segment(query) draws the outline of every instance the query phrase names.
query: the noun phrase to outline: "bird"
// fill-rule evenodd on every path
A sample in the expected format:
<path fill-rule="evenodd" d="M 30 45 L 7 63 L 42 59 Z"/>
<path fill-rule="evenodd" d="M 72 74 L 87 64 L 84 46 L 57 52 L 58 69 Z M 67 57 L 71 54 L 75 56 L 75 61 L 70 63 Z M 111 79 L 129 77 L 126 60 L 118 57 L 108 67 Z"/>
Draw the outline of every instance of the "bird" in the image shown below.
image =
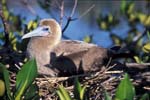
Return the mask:
<path fill-rule="evenodd" d="M 22 39 L 30 38 L 29 42 L 27 46 L 27 55 L 28 59 L 35 58 L 37 63 L 38 69 L 38 74 L 41 75 L 45 75 L 54 77 L 57 76 L 67 76 L 85 73 L 88 73 L 100 70 L 103 66 L 107 64 L 108 60 L 110 57 L 112 52 L 105 48 L 99 46 L 95 44 L 83 42 L 84 41 L 72 40 L 62 40 L 62 32 L 61 27 L 58 22 L 54 19 L 50 18 L 46 19 L 42 19 L 39 23 L 39 26 L 31 32 L 27 33 L 22 36 Z"/>

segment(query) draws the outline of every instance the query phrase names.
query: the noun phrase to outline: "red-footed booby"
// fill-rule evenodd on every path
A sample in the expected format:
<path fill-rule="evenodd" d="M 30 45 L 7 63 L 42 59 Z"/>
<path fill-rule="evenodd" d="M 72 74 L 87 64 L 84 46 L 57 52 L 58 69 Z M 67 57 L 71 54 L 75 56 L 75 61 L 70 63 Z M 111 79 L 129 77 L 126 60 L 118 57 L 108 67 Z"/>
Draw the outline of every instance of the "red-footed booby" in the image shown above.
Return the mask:
<path fill-rule="evenodd" d="M 85 72 L 90 72 L 100 70 L 100 68 L 107 62 L 105 62 L 108 58 L 108 56 L 110 52 L 106 49 L 93 44 L 83 42 L 79 41 L 65 40 L 61 40 L 62 34 L 60 25 L 53 19 L 44 19 L 40 21 L 39 26 L 34 30 L 33 31 L 26 34 L 22 37 L 22 39 L 29 38 L 31 38 L 28 44 L 27 49 L 27 54 L 29 58 L 33 58 L 34 57 L 36 59 L 38 67 L 38 73 L 43 75 L 56 76 L 61 76 L 68 75 L 79 74 Z"/>

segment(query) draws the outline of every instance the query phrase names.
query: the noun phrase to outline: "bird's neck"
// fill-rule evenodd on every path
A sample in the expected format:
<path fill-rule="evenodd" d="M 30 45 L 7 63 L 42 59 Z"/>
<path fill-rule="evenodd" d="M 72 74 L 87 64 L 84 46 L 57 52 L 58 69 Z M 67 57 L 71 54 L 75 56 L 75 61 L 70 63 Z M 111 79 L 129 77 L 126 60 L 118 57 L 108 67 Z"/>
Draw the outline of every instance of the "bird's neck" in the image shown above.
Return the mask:
<path fill-rule="evenodd" d="M 48 51 L 52 50 L 56 45 L 57 47 L 57 44 L 61 41 L 61 37 L 50 36 L 48 37 L 37 37 L 31 38 L 30 42 L 28 46 L 33 49 L 37 49 L 41 51 L 41 52 L 47 50 Z"/>

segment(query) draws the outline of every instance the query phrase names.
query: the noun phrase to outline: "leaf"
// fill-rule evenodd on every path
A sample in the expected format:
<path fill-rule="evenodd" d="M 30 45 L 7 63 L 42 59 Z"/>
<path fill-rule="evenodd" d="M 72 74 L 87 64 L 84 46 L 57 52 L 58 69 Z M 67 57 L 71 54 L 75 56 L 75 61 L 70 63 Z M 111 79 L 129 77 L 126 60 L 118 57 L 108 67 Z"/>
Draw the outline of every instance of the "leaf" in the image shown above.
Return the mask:
<path fill-rule="evenodd" d="M 113 41 L 115 45 L 121 45 L 122 41 L 122 39 L 118 36 L 115 34 L 110 34 L 110 36 Z"/>
<path fill-rule="evenodd" d="M 5 91 L 5 85 L 4 81 L 0 79 L 0 97 L 4 95 Z"/>
<path fill-rule="evenodd" d="M 150 15 L 148 16 L 147 14 L 147 19 L 145 21 L 144 25 L 148 27 L 150 27 Z"/>
<path fill-rule="evenodd" d="M 144 45 L 142 49 L 145 53 L 150 53 L 150 43 L 148 43 Z"/>
<path fill-rule="evenodd" d="M 58 89 L 57 93 L 61 100 L 71 100 L 71 98 L 69 94 L 62 85 L 59 85 L 59 91 Z"/>
<path fill-rule="evenodd" d="M 85 36 L 84 41 L 84 42 L 89 43 L 91 42 L 91 37 L 89 36 Z"/>
<path fill-rule="evenodd" d="M 57 90 L 56 92 L 58 95 L 60 99 L 61 100 L 65 100 L 65 98 L 61 92 L 59 91 L 61 90 Z"/>
<path fill-rule="evenodd" d="M 128 74 L 126 74 L 125 73 L 124 78 L 119 85 L 116 92 L 116 100 L 133 100 L 133 99 L 135 95 L 135 89 L 130 80 Z"/>
<path fill-rule="evenodd" d="M 15 98 L 16 100 L 20 100 L 21 98 L 21 97 L 25 91 L 26 89 L 27 91 L 27 89 L 33 82 L 37 75 L 37 67 L 35 59 L 33 59 L 29 61 L 25 64 L 24 64 L 22 68 L 18 73 L 16 77 L 16 87 Z"/>
<path fill-rule="evenodd" d="M 12 99 L 10 88 L 10 84 L 9 77 L 9 73 L 5 66 L 4 65 L 0 63 L 0 73 L 3 73 L 3 77 L 5 82 L 6 92 L 7 90 L 7 95 L 9 99 L 9 100 L 13 100 Z"/>
<path fill-rule="evenodd" d="M 85 97 L 84 99 L 85 95 L 86 86 L 83 86 L 80 92 L 80 98 L 81 100 L 85 100 Z"/>
<path fill-rule="evenodd" d="M 147 35 L 150 43 L 150 31 L 147 31 Z"/>
<path fill-rule="evenodd" d="M 126 11 L 127 2 L 126 4 L 127 1 L 125 0 L 121 0 L 121 4 L 120 8 L 122 13 L 124 14 Z"/>
<path fill-rule="evenodd" d="M 36 28 L 38 24 L 37 23 L 37 22 L 31 20 L 28 24 L 27 27 L 28 30 L 32 28 Z"/>
<path fill-rule="evenodd" d="M 136 63 L 142 63 L 142 61 L 138 56 L 134 56 L 134 60 L 135 58 Z"/>
<path fill-rule="evenodd" d="M 141 95 L 143 96 L 139 99 L 142 100 L 150 100 L 149 96 L 150 98 L 150 95 L 147 93 L 143 94 L 145 95 Z"/>
<path fill-rule="evenodd" d="M 108 16 L 108 22 L 111 24 L 113 21 L 113 16 L 114 15 L 110 14 Z"/>
<path fill-rule="evenodd" d="M 111 100 L 111 98 L 106 90 L 105 89 L 104 96 L 105 99 L 103 100 Z"/>
<path fill-rule="evenodd" d="M 77 77 L 76 79 L 75 77 L 74 86 L 74 95 L 75 99 L 80 100 L 81 99 L 80 96 L 81 89 L 82 89 L 80 84 Z"/>
<path fill-rule="evenodd" d="M 106 22 L 105 21 L 101 21 L 100 26 L 101 29 L 103 30 L 107 30 L 108 28 L 108 26 Z"/>
<path fill-rule="evenodd" d="M 31 29 L 32 26 L 34 22 L 32 20 L 28 23 L 27 28 L 28 30 Z"/>
<path fill-rule="evenodd" d="M 132 2 L 130 2 L 128 8 L 128 12 L 127 10 L 128 14 L 132 14 L 134 9 L 135 4 Z"/>
<path fill-rule="evenodd" d="M 38 86 L 35 84 L 31 84 L 31 86 L 29 88 L 26 92 L 24 96 L 24 100 L 35 100 L 39 99 L 38 90 Z M 37 98 L 35 99 L 32 98 Z"/>
<path fill-rule="evenodd" d="M 142 24 L 144 24 L 147 18 L 147 15 L 142 13 L 139 13 L 138 16 L 138 18 Z"/>

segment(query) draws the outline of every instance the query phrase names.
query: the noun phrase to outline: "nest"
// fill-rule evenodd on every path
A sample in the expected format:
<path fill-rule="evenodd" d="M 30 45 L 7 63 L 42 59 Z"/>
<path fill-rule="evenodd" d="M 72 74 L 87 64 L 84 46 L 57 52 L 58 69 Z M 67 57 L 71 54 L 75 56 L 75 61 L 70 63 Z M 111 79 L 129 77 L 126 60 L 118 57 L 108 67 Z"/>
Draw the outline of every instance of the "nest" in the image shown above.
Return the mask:
<path fill-rule="evenodd" d="M 68 77 L 50 77 L 38 78 L 37 77 L 36 82 L 39 88 L 39 93 L 40 97 L 44 100 L 58 100 L 58 96 L 56 93 L 57 88 L 58 90 L 58 85 L 62 84 L 69 93 L 69 94 L 73 96 L 73 89 L 74 87 L 73 82 L 76 77 L 78 77 L 79 80 L 82 85 L 86 86 L 86 92 L 89 99 L 90 100 L 100 100 L 104 99 L 104 90 L 105 90 L 109 93 L 111 97 L 115 97 L 115 92 L 117 88 L 117 87 L 121 80 L 125 72 L 128 72 L 130 76 L 130 78 L 135 87 L 136 91 L 136 98 L 140 97 L 146 92 L 150 92 L 150 69 L 148 68 L 149 66 L 144 67 L 146 68 L 141 69 L 136 66 L 135 67 L 131 66 L 124 68 L 126 67 L 122 67 L 118 69 L 116 68 L 118 67 L 115 63 L 114 65 L 107 67 L 106 66 L 101 69 L 101 71 L 93 73 L 89 73 L 85 74 L 72 76 Z"/>

